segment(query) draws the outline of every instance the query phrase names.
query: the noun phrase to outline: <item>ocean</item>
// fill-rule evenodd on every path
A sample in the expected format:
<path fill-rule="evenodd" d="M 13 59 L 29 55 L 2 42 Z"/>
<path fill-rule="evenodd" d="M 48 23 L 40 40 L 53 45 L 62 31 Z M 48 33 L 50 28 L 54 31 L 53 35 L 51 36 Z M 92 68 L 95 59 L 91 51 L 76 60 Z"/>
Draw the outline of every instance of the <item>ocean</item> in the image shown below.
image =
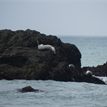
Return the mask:
<path fill-rule="evenodd" d="M 98 65 L 102 65 L 107 62 L 107 58 L 106 60 L 107 56 L 107 36 L 58 36 L 64 43 L 68 43 L 75 44 L 81 53 L 82 55 L 81 61 L 81 65 L 82 67 L 86 66 L 90 66 L 90 67 L 94 66 L 96 67 Z"/>
<path fill-rule="evenodd" d="M 0 80 L 0 107 L 107 107 L 107 86 L 105 85 L 101 85 L 89 83 L 81 82 L 83 83 L 75 82 L 62 82 L 50 80 L 43 81 L 41 80 Z M 104 37 L 100 36 L 96 37 L 92 36 L 93 37 L 77 36 L 57 36 L 63 41 L 61 42 L 75 44 L 80 51 L 82 55 L 81 62 L 82 67 L 87 66 L 95 66 L 104 64 L 107 60 L 106 57 L 107 59 L 107 37 Z M 30 86 L 36 89 L 44 90 L 41 92 L 36 93 L 32 92 L 22 93 L 18 92 L 18 90 L 26 86 Z"/>

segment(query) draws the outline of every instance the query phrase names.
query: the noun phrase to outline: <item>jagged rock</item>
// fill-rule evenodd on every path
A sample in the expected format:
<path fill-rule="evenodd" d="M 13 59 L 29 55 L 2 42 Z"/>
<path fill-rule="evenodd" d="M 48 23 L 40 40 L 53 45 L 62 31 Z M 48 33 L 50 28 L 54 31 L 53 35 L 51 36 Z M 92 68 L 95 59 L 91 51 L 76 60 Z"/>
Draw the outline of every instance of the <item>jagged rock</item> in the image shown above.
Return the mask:
<path fill-rule="evenodd" d="M 38 80 L 39 79 L 44 80 L 53 79 L 51 80 L 64 81 L 72 81 L 72 71 L 69 71 L 68 66 L 71 62 L 75 67 L 77 71 L 79 71 L 81 67 L 81 54 L 77 47 L 74 45 L 61 42 L 61 40 L 55 36 L 50 35 L 48 36 L 45 35 L 33 30 L 29 30 L 29 29 L 25 31 L 21 30 L 16 31 L 6 30 L 1 30 L 0 33 L 0 79 L 6 79 L 10 80 L 15 79 L 27 79 L 29 80 L 34 79 Z M 48 44 L 53 46 L 56 50 L 56 54 L 49 50 L 42 51 L 38 50 L 37 41 L 37 39 L 40 43 L 41 44 Z"/>
<path fill-rule="evenodd" d="M 0 30 L 0 79 L 8 79 L 6 80 L 20 79 L 33 80 L 31 79 L 39 80 L 39 79 L 43 80 L 47 80 L 66 81 L 72 81 L 87 82 L 100 83 L 101 81 L 102 80 L 98 81 L 93 77 L 94 78 L 91 77 L 86 79 L 86 76 L 83 76 L 83 69 L 81 69 L 81 54 L 77 47 L 73 44 L 65 43 L 61 42 L 61 40 L 55 36 L 50 35 L 48 36 L 44 35 L 46 34 L 42 34 L 34 30 L 29 30 L 29 29 L 25 31 L 21 30 L 16 31 L 6 30 Z M 41 44 L 47 44 L 51 45 L 55 48 L 56 52 L 56 54 L 49 50 L 46 50 L 42 51 L 38 50 L 37 39 L 40 43 Z M 75 69 L 71 69 L 67 66 L 72 63 L 75 67 Z"/>
<path fill-rule="evenodd" d="M 107 62 L 102 65 L 98 65 L 97 67 L 83 67 L 82 70 L 83 72 L 87 70 L 85 69 L 89 69 L 92 73 L 93 72 L 94 75 L 99 76 L 107 76 Z"/>

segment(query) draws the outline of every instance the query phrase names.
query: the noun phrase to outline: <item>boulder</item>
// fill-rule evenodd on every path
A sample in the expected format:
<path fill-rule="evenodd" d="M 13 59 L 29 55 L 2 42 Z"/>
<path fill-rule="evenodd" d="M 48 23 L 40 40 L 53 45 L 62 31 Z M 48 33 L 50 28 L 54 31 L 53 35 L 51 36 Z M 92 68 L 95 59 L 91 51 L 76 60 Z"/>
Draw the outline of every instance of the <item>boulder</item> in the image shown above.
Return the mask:
<path fill-rule="evenodd" d="M 73 44 L 63 43 L 60 39 L 55 36 L 50 35 L 48 36 L 44 34 L 42 34 L 34 30 L 30 30 L 28 29 L 24 31 L 22 30 L 15 31 L 7 30 L 0 30 L 0 79 L 5 79 L 9 80 L 16 79 L 20 79 L 33 80 L 31 79 L 40 80 L 38 79 L 44 80 L 48 80 L 48 79 L 60 81 L 72 81 L 73 70 L 69 70 L 68 66 L 69 64 L 73 64 L 75 67 L 76 68 L 75 72 L 79 72 L 81 68 L 81 54 L 77 47 Z M 49 50 L 46 50 L 42 51 L 38 50 L 37 40 L 38 40 L 40 44 L 47 44 L 51 45 L 55 48 L 56 52 L 56 54 Z"/>

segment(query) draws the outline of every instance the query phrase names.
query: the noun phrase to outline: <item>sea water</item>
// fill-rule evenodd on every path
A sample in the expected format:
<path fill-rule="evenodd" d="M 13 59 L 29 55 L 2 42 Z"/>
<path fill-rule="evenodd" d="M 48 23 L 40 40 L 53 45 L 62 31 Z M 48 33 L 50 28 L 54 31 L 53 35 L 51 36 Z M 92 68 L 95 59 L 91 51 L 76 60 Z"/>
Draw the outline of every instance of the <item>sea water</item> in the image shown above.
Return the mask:
<path fill-rule="evenodd" d="M 49 80 L 44 81 L 40 80 L 8 80 L 0 80 L 0 107 L 107 107 L 107 86 L 105 85 L 101 85 L 89 83 L 81 82 L 83 83 L 73 82 L 61 82 Z M 107 49 L 106 51 L 107 43 L 107 37 L 95 37 L 69 36 L 58 36 L 63 42 L 68 43 L 75 44 L 80 51 L 82 55 L 81 61 L 82 65 L 82 67 L 85 66 L 94 66 L 101 65 L 107 61 L 106 59 L 107 57 Z M 22 93 L 18 92 L 18 90 L 26 86 L 30 86 L 33 88 L 42 90 L 43 92 L 36 93 L 32 92 Z"/>
<path fill-rule="evenodd" d="M 58 36 L 64 43 L 68 43 L 75 44 L 76 46 L 79 50 L 82 56 L 81 61 L 81 65 L 82 67 L 87 66 L 94 66 L 96 67 L 98 65 L 104 65 L 102 64 L 106 63 L 107 59 L 107 36 Z"/>
<path fill-rule="evenodd" d="M 0 107 L 107 107 L 107 86 L 105 85 L 100 85 L 88 83 L 82 82 L 84 83 L 72 82 L 61 82 L 49 80 L 45 81 L 39 80 L 29 80 L 31 81 L 25 80 L 15 80 L 9 81 L 5 80 L 1 80 L 0 83 Z M 21 89 L 22 87 L 29 86 L 29 85 L 36 89 L 39 89 L 44 91 L 42 92 L 36 93 L 32 92 L 22 93 L 18 92 L 18 89 Z"/>

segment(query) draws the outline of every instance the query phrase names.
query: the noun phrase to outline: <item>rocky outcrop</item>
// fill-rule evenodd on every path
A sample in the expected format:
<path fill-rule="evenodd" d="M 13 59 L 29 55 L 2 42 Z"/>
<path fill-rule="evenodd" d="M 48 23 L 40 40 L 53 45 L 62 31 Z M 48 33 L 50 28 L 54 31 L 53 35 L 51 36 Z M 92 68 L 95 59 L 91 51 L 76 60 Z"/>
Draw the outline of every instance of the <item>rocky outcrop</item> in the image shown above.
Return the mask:
<path fill-rule="evenodd" d="M 58 38 L 56 36 L 52 36 L 52 35 L 47 36 L 44 34 L 42 34 L 34 30 L 29 30 L 29 29 L 25 31 L 21 30 L 16 31 L 6 30 L 1 30 L 0 33 L 0 79 L 8 79 L 6 80 L 20 79 L 33 80 L 31 79 L 40 80 L 38 79 L 44 80 L 48 80 L 65 81 L 69 81 L 86 82 L 97 83 L 101 83 L 102 81 L 93 77 L 88 77 L 85 75 L 84 77 L 83 68 L 81 71 L 81 54 L 77 47 L 74 44 L 64 43 Z M 51 45 L 55 48 L 56 52 L 56 54 L 49 50 L 46 50 L 42 51 L 38 50 L 37 40 L 38 40 L 40 44 L 47 44 Z M 73 69 L 69 68 L 68 64 L 73 64 L 75 67 L 75 69 Z"/>
<path fill-rule="evenodd" d="M 71 81 L 72 79 L 72 71 L 69 71 L 68 66 L 70 63 L 75 65 L 76 69 L 76 73 L 77 72 L 80 70 L 81 66 L 81 54 L 77 47 L 75 45 L 66 43 L 62 43 L 60 39 L 55 36 L 50 36 L 52 35 L 47 36 L 36 31 L 30 30 L 29 29 L 25 31 L 19 30 L 20 31 L 2 30 L 0 32 L 0 79 L 6 79 L 10 80 L 15 79 L 30 79 L 28 80 L 34 79 L 38 80 L 39 79 L 45 80 L 49 79 L 61 81 Z M 46 50 L 42 51 L 38 50 L 37 41 L 37 40 L 42 44 L 49 44 L 55 47 L 56 51 L 56 54 L 49 50 Z"/>
<path fill-rule="evenodd" d="M 82 70 L 83 72 L 87 70 L 88 69 L 92 72 L 93 72 L 94 75 L 99 76 L 107 76 L 107 62 L 102 65 L 98 65 L 97 67 L 83 67 Z"/>

